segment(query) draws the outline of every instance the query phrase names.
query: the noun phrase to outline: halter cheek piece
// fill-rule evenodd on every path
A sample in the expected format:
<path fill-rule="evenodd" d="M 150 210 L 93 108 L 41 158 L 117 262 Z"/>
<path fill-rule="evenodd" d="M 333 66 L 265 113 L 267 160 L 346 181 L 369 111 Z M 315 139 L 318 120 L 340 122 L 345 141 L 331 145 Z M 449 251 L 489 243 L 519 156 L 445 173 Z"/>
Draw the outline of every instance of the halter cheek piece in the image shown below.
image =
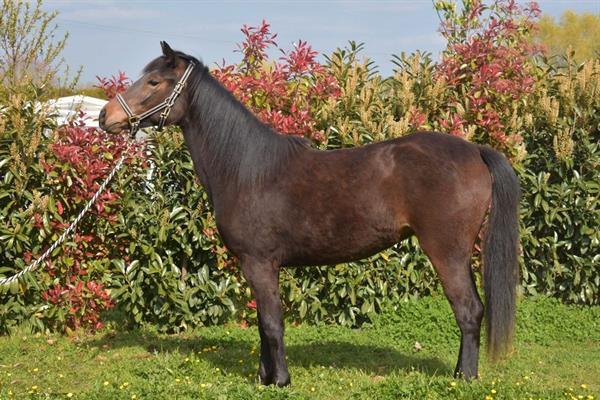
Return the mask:
<path fill-rule="evenodd" d="M 160 115 L 160 119 L 158 125 L 158 131 L 162 130 L 170 112 L 176 100 L 181 93 L 192 71 L 195 66 L 195 62 L 190 61 L 184 73 L 169 96 L 160 103 L 139 115 L 135 115 L 127 104 L 123 97 L 119 94 L 115 95 L 117 100 L 127 115 L 130 128 L 130 133 L 131 137 L 134 137 L 139 129 L 140 122 L 157 112 L 163 110 Z"/>

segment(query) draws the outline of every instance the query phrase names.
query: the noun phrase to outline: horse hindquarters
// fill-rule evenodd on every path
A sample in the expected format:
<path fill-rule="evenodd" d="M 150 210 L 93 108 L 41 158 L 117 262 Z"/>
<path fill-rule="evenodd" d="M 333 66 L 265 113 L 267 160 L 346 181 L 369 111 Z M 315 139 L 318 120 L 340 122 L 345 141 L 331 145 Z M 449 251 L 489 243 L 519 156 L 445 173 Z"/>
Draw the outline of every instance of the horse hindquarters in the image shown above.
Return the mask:
<path fill-rule="evenodd" d="M 428 256 L 440 278 L 444 292 L 449 301 L 461 332 L 460 350 L 454 376 L 470 379 L 477 377 L 480 342 L 480 332 L 484 309 L 476 288 L 470 264 L 473 249 L 491 198 L 491 181 L 489 172 L 473 145 L 461 143 L 459 149 L 465 149 L 458 168 L 453 168 L 453 161 L 444 160 L 441 167 L 433 165 L 428 165 L 429 182 L 436 182 L 427 186 L 421 182 L 424 191 L 410 203 L 410 225 L 418 239 L 421 247 Z"/>
<path fill-rule="evenodd" d="M 491 202 L 490 216 L 483 250 L 484 284 L 486 301 L 485 314 L 487 326 L 488 351 L 493 358 L 508 349 L 512 336 L 515 312 L 515 289 L 517 282 L 518 218 L 519 183 L 515 173 L 503 155 L 488 147 L 478 147 L 480 158 L 464 162 L 463 179 L 453 182 L 453 190 L 429 203 L 430 212 L 422 215 L 414 228 L 423 249 L 429 257 L 440 277 L 444 291 L 451 305 L 461 332 L 461 342 L 455 375 L 468 379 L 477 377 L 480 331 L 484 310 L 476 289 L 470 265 L 471 254 L 486 211 Z M 460 195 L 469 192 L 469 197 Z M 459 181 L 469 183 L 461 185 Z"/>
<path fill-rule="evenodd" d="M 478 372 L 478 362 L 479 356 L 481 323 L 483 318 L 483 306 L 477 291 L 473 277 L 470 263 L 471 253 L 477 234 L 472 232 L 456 232 L 457 235 L 464 235 L 454 240 L 443 233 L 437 235 L 432 231 L 424 229 L 417 233 L 422 248 L 429 258 L 440 277 L 445 295 L 448 299 L 461 332 L 461 339 L 458 359 L 454 373 L 455 377 L 463 377 L 467 379 L 477 378 Z"/>

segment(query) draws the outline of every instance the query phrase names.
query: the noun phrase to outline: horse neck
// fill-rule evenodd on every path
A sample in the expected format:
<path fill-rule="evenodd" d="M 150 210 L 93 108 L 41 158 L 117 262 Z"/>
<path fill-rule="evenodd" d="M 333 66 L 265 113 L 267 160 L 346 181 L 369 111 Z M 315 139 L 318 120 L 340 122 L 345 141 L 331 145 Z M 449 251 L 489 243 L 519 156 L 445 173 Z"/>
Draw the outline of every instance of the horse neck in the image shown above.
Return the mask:
<path fill-rule="evenodd" d="M 226 192 L 235 193 L 242 187 L 257 187 L 268 182 L 287 162 L 299 152 L 307 148 L 303 138 L 281 136 L 262 123 L 211 76 L 207 73 L 203 78 L 193 83 L 190 88 L 187 114 L 181 124 L 187 144 L 193 160 L 196 172 L 212 198 Z"/>

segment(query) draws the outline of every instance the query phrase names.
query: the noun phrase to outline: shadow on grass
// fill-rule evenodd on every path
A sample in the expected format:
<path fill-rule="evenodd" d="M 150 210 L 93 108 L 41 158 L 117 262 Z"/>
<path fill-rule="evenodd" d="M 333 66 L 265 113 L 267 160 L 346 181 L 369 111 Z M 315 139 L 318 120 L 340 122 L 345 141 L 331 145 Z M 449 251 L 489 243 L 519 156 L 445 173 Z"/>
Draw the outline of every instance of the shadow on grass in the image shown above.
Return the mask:
<path fill-rule="evenodd" d="M 352 369 L 379 376 L 387 375 L 393 372 L 406 372 L 417 370 L 430 376 L 439 375 L 450 375 L 452 371 L 449 366 L 439 359 L 416 354 L 404 354 L 391 347 L 355 344 L 344 341 L 324 340 L 320 342 L 297 343 L 286 346 L 286 350 L 290 367 L 329 367 L 337 369 Z M 248 376 L 248 364 L 258 366 L 258 352 L 251 353 L 253 349 L 259 348 L 256 337 L 238 338 L 226 336 L 217 338 L 196 336 L 192 337 L 159 335 L 154 333 L 135 331 L 127 331 L 105 334 L 101 339 L 95 339 L 85 342 L 89 346 L 115 349 L 133 347 L 144 348 L 149 354 L 176 353 L 187 355 L 195 353 L 195 357 L 203 359 L 215 366 L 243 377 Z M 243 366 L 238 360 L 245 360 Z"/>
<path fill-rule="evenodd" d="M 418 370 L 430 376 L 448 374 L 452 371 L 441 359 L 402 353 L 390 347 L 384 347 L 369 345 L 360 345 L 346 342 L 330 341 L 323 342 L 288 346 L 287 350 L 289 361 L 292 366 L 310 367 L 315 365 L 343 369 L 355 369 L 377 375 L 386 375 L 395 371 L 405 371 Z"/>

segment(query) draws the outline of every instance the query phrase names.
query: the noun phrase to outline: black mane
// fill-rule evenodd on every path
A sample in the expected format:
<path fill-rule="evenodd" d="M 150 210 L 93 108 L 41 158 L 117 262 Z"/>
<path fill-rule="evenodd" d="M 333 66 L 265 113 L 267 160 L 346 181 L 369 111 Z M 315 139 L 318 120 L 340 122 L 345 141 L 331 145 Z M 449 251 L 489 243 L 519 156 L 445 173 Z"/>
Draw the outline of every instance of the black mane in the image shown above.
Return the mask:
<path fill-rule="evenodd" d="M 177 51 L 177 56 L 197 64 L 187 84 L 188 98 L 189 99 L 186 128 L 193 130 L 192 135 L 200 135 L 203 148 L 203 164 L 207 171 L 218 176 L 236 180 L 239 185 L 259 185 L 279 172 L 291 158 L 301 150 L 310 147 L 309 141 L 303 137 L 283 135 L 278 133 L 261 121 L 214 78 L 207 67 L 197 59 L 184 53 Z M 164 62 L 164 57 L 159 57 L 145 67 L 144 72 L 159 68 Z"/>

